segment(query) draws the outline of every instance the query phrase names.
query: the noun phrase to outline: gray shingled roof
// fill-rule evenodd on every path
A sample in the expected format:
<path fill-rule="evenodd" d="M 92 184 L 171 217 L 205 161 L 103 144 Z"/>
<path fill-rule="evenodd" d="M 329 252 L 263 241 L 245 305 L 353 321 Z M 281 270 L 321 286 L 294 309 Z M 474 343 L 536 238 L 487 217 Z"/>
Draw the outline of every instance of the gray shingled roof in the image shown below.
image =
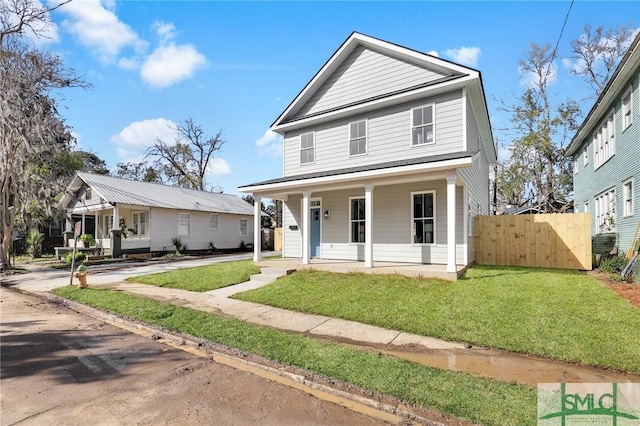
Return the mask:
<path fill-rule="evenodd" d="M 414 158 L 408 159 L 362 166 L 347 168 L 296 175 L 277 178 L 246 185 L 240 186 L 240 188 L 265 185 L 282 183 L 308 179 L 317 178 L 368 171 L 422 164 L 431 163 L 442 161 L 473 157 L 478 151 L 465 151 L 463 152 L 458 152 L 442 154 L 425 157 Z"/>
<path fill-rule="evenodd" d="M 253 215 L 253 206 L 235 195 L 208 192 L 168 186 L 113 177 L 83 172 L 78 172 L 60 203 L 66 208 L 72 200 L 72 193 L 76 191 L 82 186 L 82 182 L 91 187 L 95 194 L 111 204 L 125 204 L 183 210 L 249 215 Z"/>

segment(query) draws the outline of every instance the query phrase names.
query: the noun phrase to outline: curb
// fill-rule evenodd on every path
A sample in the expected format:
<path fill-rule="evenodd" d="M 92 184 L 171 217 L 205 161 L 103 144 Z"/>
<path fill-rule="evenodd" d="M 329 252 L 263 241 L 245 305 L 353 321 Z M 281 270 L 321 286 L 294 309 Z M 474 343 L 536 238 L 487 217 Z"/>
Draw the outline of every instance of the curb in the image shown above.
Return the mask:
<path fill-rule="evenodd" d="M 335 397 L 328 400 L 347 408 L 390 423 L 407 425 L 413 422 L 430 426 L 446 426 L 452 422 L 456 425 L 470 425 L 474 423 L 431 409 L 411 405 L 396 398 L 381 394 L 377 397 L 370 391 L 345 382 L 324 377 L 314 372 L 296 367 L 287 366 L 257 355 L 185 334 L 172 332 L 159 327 L 132 320 L 120 315 L 98 309 L 48 293 L 34 293 L 13 287 L 11 290 L 42 299 L 67 308 L 76 312 L 110 324 L 149 339 L 158 340 L 162 343 L 237 369 L 262 376 L 263 378 L 293 387 L 323 399 L 318 393 L 324 393 Z M 353 404 L 361 404 L 366 410 L 359 409 Z M 250 361 L 244 358 L 249 356 L 258 362 Z M 338 402 L 335 398 L 343 399 L 347 402 Z M 373 409 L 383 413 L 372 413 Z M 287 367 L 295 372 L 285 370 Z M 267 376 L 259 373 L 264 372 Z"/>

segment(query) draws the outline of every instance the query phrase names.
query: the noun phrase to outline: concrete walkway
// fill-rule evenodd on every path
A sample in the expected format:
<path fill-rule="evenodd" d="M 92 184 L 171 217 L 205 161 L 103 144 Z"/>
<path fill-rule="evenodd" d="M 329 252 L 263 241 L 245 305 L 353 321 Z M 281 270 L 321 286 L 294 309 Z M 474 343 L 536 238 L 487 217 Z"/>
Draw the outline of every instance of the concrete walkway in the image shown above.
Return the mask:
<path fill-rule="evenodd" d="M 125 282 L 125 278 L 148 274 L 251 258 L 251 253 L 217 258 L 209 258 L 168 263 L 139 266 L 130 265 L 114 270 L 106 270 L 102 272 L 89 268 L 88 282 L 90 286 L 112 289 L 203 311 L 223 314 L 242 320 L 283 330 L 332 338 L 377 347 L 389 345 L 411 345 L 431 349 L 464 349 L 464 344 L 446 341 L 422 336 L 324 316 L 308 314 L 232 299 L 231 295 L 264 286 L 287 274 L 288 270 L 269 267 L 263 267 L 260 274 L 254 275 L 247 282 L 203 293 Z M 13 286 L 23 291 L 35 293 L 49 292 L 55 288 L 69 285 L 70 272 L 43 268 L 26 274 L 12 276 L 7 279 Z"/>

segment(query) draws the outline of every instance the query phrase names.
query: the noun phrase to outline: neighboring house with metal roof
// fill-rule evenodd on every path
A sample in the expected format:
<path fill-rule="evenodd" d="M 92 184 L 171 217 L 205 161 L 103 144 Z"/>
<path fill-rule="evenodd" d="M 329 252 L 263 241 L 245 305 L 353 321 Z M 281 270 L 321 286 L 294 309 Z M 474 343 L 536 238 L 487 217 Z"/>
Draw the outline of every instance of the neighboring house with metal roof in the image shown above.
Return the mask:
<path fill-rule="evenodd" d="M 237 196 L 168 186 L 82 172 L 78 172 L 66 190 L 59 204 L 82 223 L 82 233 L 90 233 L 107 253 L 119 255 L 111 252 L 114 234 L 123 233 L 120 243 L 123 252 L 158 252 L 175 250 L 171 240 L 177 236 L 191 250 L 207 250 L 210 242 L 218 249 L 238 248 L 242 242 L 251 243 L 254 237 L 253 210 L 251 205 Z"/>
<path fill-rule="evenodd" d="M 629 49 L 572 140 L 566 151 L 566 156 L 572 156 L 574 160 L 574 204 L 576 211 L 591 212 L 592 220 L 591 234 L 617 233 L 619 251 L 626 252 L 632 245 L 632 241 L 640 223 L 640 152 L 640 33 L 632 42 Z"/>
<path fill-rule="evenodd" d="M 266 197 L 283 201 L 283 258 L 300 258 L 302 264 L 308 264 L 311 258 L 363 261 L 366 268 L 372 268 L 375 262 L 403 262 L 446 265 L 446 273 L 453 274 L 474 261 L 473 217 L 489 213 L 489 166 L 496 158 L 480 71 L 359 33 L 352 33 L 272 125 L 270 129 L 283 136 L 283 177 L 255 183 L 238 188 L 242 192 L 252 193 L 256 200 Z M 253 259 L 260 259 L 257 250 Z"/>

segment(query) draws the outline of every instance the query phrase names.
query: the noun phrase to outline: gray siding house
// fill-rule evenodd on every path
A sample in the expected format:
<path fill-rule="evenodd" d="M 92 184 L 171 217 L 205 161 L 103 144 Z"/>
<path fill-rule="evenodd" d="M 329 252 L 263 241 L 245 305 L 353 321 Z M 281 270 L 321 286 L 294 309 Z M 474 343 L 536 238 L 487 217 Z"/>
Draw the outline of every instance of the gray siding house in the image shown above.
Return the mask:
<path fill-rule="evenodd" d="M 640 69 L 640 33 L 634 40 L 611 79 L 600 95 L 565 152 L 574 159 L 574 204 L 576 211 L 592 213 L 592 235 L 603 233 L 617 233 L 618 249 L 624 253 L 631 247 L 633 236 L 640 221 L 640 193 L 637 186 L 640 182 L 640 91 L 639 87 Z"/>
<path fill-rule="evenodd" d="M 179 237 L 190 250 L 207 250 L 211 241 L 217 249 L 239 248 L 241 242 L 250 243 L 254 239 L 253 206 L 236 196 L 174 187 L 82 172 L 78 172 L 66 190 L 59 204 L 66 209 L 68 216 L 80 219 L 83 233 L 92 233 L 99 247 L 104 249 L 107 254 L 111 254 L 111 231 L 124 229 L 127 237 L 121 239 L 122 252 L 158 252 L 176 250 L 171 242 L 173 237 Z"/>
<path fill-rule="evenodd" d="M 489 213 L 489 167 L 496 159 L 480 72 L 439 58 L 358 33 L 353 32 L 270 127 L 283 137 L 283 177 L 239 187 L 240 191 L 283 201 L 283 258 L 299 258 L 302 264 L 308 264 L 311 258 L 362 261 L 365 268 L 372 268 L 375 262 L 398 262 L 445 265 L 449 274 L 474 261 L 473 217 Z M 260 253 L 256 251 L 253 258 L 259 260 Z"/>

